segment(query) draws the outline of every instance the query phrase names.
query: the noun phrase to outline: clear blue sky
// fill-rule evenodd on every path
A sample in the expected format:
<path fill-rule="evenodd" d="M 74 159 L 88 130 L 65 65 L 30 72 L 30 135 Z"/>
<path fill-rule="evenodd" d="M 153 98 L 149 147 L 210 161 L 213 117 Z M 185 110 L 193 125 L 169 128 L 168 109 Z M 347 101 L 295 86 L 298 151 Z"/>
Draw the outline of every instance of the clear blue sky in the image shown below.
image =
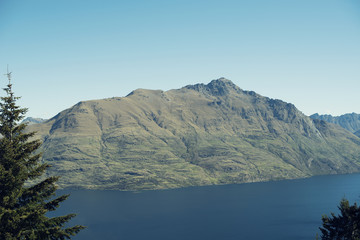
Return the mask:
<path fill-rule="evenodd" d="M 316 112 L 337 115 L 350 112 L 360 113 L 360 0 L 162 0 L 134 0 L 128 1 L 96 0 L 63 0 L 59 1 L 39 0 L 0 0 L 0 73 L 6 73 L 7 63 L 12 71 L 15 95 L 22 96 L 20 105 L 29 108 L 28 116 L 49 118 L 80 101 L 126 95 L 134 89 L 140 88 L 169 90 L 190 84 L 205 83 L 220 77 L 226 77 L 243 89 L 255 91 L 259 94 L 293 103 L 303 112 L 308 115 Z M 6 77 L 1 74 L 2 86 L 6 84 Z"/>

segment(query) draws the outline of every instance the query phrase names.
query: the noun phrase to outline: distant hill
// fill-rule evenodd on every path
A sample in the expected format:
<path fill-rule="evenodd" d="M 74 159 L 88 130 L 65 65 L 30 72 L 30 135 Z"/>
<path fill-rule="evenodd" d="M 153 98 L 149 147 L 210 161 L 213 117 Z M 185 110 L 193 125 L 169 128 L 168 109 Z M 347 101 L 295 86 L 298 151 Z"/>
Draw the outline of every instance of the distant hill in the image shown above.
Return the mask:
<path fill-rule="evenodd" d="M 189 85 L 182 88 L 168 91 L 137 89 L 127 96 L 106 99 L 80 102 L 74 106 L 65 110 L 46 122 L 29 126 L 29 130 L 38 132 L 38 137 L 43 140 L 43 159 L 53 165 L 51 174 L 62 175 L 59 183 L 61 187 L 100 189 L 136 190 L 147 189 L 161 189 L 204 185 L 238 183 L 300 178 L 323 174 L 351 173 L 360 171 L 360 139 L 337 125 L 320 120 L 313 120 L 303 114 L 292 104 L 262 96 L 252 91 L 244 91 L 227 79 L 221 78 L 206 84 Z"/>
<path fill-rule="evenodd" d="M 345 114 L 340 116 L 324 115 L 320 115 L 316 113 L 310 116 L 313 119 L 318 119 L 322 120 L 339 125 L 344 128 L 353 133 L 358 132 L 357 134 L 359 135 L 360 125 L 360 114 L 352 113 Z"/>
<path fill-rule="evenodd" d="M 22 122 L 23 123 L 28 123 L 28 125 L 36 124 L 41 123 L 46 121 L 47 119 L 38 118 L 29 117 L 25 118 Z"/>

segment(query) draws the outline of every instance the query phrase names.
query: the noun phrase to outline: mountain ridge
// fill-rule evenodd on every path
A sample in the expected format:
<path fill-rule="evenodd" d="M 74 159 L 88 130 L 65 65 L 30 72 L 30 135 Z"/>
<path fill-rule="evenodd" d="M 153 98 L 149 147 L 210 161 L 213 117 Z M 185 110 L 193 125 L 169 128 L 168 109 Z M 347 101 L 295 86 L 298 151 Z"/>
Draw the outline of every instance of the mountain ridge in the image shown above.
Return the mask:
<path fill-rule="evenodd" d="M 47 121 L 47 119 L 40 118 L 29 117 L 25 118 L 22 122 L 23 123 L 29 124 L 28 125 L 41 123 Z"/>
<path fill-rule="evenodd" d="M 321 120 L 313 120 L 303 114 L 292 104 L 280 100 L 264 97 L 252 91 L 244 91 L 229 80 L 221 78 L 206 84 L 188 85 L 182 88 L 167 91 L 139 89 L 133 91 L 125 97 L 119 97 L 81 102 L 63 111 L 45 123 L 29 126 L 29 131 L 37 131 L 39 138 L 43 140 L 43 159 L 53 165 L 52 174 L 61 174 L 60 187 L 129 190 L 159 189 L 216 184 L 239 183 L 308 177 L 313 175 L 358 172 L 360 168 L 360 140 L 338 126 Z"/>
<path fill-rule="evenodd" d="M 309 117 L 313 119 L 318 119 L 326 121 L 330 123 L 333 123 L 338 125 L 353 133 L 358 136 L 359 136 L 360 132 L 360 114 L 355 113 L 353 112 L 354 113 L 349 113 L 338 116 L 333 116 L 329 114 L 319 115 L 317 112 Z"/>

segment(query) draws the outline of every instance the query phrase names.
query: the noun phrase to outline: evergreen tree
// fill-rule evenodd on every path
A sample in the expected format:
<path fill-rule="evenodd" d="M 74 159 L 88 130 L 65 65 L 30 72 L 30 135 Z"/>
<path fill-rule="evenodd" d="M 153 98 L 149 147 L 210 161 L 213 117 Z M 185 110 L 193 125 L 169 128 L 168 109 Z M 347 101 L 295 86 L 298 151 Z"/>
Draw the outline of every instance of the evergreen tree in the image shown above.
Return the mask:
<path fill-rule="evenodd" d="M 41 154 L 34 154 L 41 144 L 40 140 L 31 140 L 35 132 L 25 133 L 26 124 L 19 124 L 27 110 L 16 105 L 16 101 L 20 98 L 14 96 L 10 79 L 10 73 L 8 73 L 9 83 L 4 90 L 7 96 L 1 97 L 0 106 L 0 210 L 0 240 L 4 239 L 8 240 L 13 239 L 34 239 L 38 240 L 47 239 L 69 239 L 83 229 L 83 226 L 66 227 L 65 225 L 75 214 L 57 217 L 47 217 L 46 213 L 57 209 L 60 203 L 67 199 L 69 195 L 64 195 L 55 198 L 55 192 L 57 188 L 55 184 L 59 177 L 51 177 L 39 179 L 50 166 L 40 161 Z M 36 183 L 29 184 L 31 181 Z"/>
<path fill-rule="evenodd" d="M 339 207 L 340 213 L 337 217 L 333 212 L 330 217 L 326 216 L 326 215 L 322 217 L 323 226 L 320 229 L 322 234 L 321 237 L 322 240 L 360 240 L 360 206 L 359 208 L 355 202 L 354 205 L 350 205 L 348 200 L 342 199 Z"/>

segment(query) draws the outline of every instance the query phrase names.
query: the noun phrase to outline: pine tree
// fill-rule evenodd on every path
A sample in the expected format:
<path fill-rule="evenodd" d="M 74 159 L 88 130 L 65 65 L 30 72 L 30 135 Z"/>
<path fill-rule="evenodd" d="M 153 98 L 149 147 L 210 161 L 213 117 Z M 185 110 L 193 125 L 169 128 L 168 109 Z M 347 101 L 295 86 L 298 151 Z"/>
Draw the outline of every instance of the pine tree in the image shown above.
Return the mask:
<path fill-rule="evenodd" d="M 350 205 L 348 199 L 342 199 L 339 207 L 340 213 L 337 217 L 333 212 L 330 217 L 326 216 L 326 215 L 322 217 L 323 225 L 320 229 L 322 234 L 320 239 L 327 240 L 360 240 L 360 208 L 355 202 L 354 205 Z"/>
<path fill-rule="evenodd" d="M 16 105 L 16 101 L 20 98 L 14 96 L 10 79 L 10 73 L 8 73 L 9 84 L 3 89 L 6 93 L 6 97 L 1 97 L 0 106 L 0 211 L 0 240 L 4 239 L 8 240 L 13 239 L 34 239 L 38 240 L 47 239 L 69 239 L 85 227 L 78 225 L 71 227 L 64 226 L 75 214 L 57 217 L 47 217 L 46 214 L 50 211 L 54 211 L 58 208 L 60 203 L 67 199 L 69 195 L 63 195 L 59 197 L 55 197 L 55 193 L 57 188 L 56 183 L 59 177 L 50 177 L 40 180 L 39 179 L 50 166 L 45 163 L 41 163 L 41 154 L 35 154 L 35 151 L 39 148 L 41 144 L 40 140 L 31 140 L 35 133 L 25 133 L 26 124 L 19 124 L 27 110 Z M 29 184 L 31 181 L 36 183 Z"/>

